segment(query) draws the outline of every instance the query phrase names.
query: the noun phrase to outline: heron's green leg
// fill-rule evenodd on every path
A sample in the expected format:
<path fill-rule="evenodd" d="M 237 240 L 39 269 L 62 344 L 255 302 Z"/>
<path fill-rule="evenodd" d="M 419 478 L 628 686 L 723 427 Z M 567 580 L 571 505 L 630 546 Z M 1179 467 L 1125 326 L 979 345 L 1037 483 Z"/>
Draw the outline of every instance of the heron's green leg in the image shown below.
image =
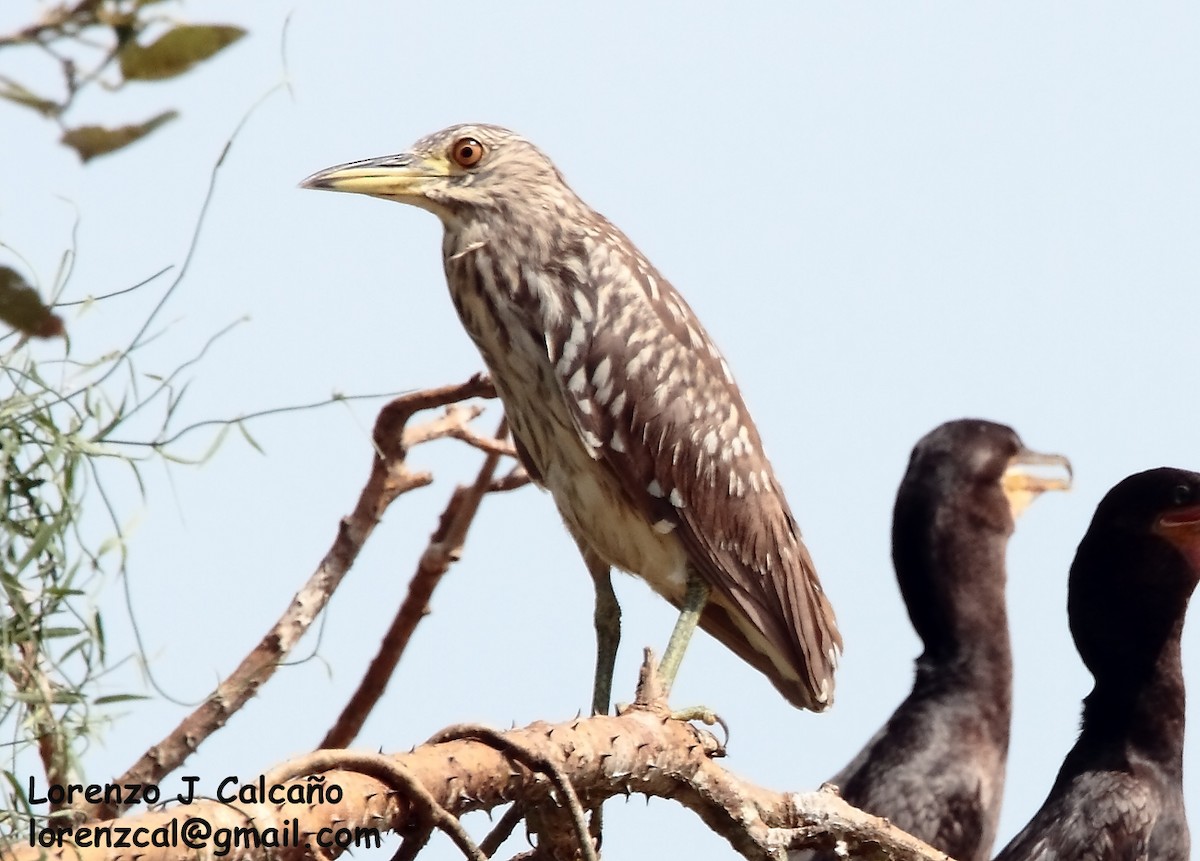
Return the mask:
<path fill-rule="evenodd" d="M 594 625 L 596 634 L 596 661 L 592 703 L 592 714 L 607 714 L 609 709 L 616 656 L 621 636 L 621 610 L 611 583 L 611 568 L 581 543 L 580 549 L 595 588 Z M 603 819 L 601 803 L 591 810 L 589 832 L 599 847 L 602 838 Z"/>
<path fill-rule="evenodd" d="M 621 634 L 621 611 L 612 586 L 610 567 L 586 548 L 582 553 L 595 587 L 594 623 L 596 634 L 596 661 L 592 705 L 592 714 L 607 714 L 610 703 L 615 662 Z"/>
<path fill-rule="evenodd" d="M 693 632 L 698 623 L 711 591 L 709 586 L 700 575 L 689 569 L 684 603 L 660 664 L 658 672 L 664 695 L 669 695 L 676 674 Z"/>

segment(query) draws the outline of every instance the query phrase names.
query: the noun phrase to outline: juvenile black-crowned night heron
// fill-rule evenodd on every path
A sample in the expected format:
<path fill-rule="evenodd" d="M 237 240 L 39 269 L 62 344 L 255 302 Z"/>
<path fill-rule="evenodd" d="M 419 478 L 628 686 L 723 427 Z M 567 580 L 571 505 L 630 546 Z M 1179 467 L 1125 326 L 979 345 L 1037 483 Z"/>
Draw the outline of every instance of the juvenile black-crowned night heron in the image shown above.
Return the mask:
<path fill-rule="evenodd" d="M 594 709 L 606 711 L 620 617 L 608 578 L 609 565 L 639 575 L 682 612 L 663 656 L 659 674 L 668 691 L 692 631 L 697 623 L 765 675 L 794 706 L 820 711 L 830 706 L 840 636 L 814 567 L 729 367 L 686 302 L 622 233 L 574 194 L 552 162 L 530 142 L 505 128 L 460 124 L 421 139 L 406 153 L 335 166 L 307 178 L 303 187 L 360 193 L 406 203 L 434 212 L 444 224 L 443 257 L 450 294 L 463 324 L 481 352 L 503 403 L 521 460 L 535 482 L 549 489 L 596 582 L 598 651 Z"/>

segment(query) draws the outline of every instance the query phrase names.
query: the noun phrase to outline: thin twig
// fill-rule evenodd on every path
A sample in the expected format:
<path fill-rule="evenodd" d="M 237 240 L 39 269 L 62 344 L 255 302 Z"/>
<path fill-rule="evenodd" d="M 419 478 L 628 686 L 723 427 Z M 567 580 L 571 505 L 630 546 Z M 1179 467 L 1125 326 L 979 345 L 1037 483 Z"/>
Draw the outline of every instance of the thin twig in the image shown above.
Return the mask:
<path fill-rule="evenodd" d="M 518 456 L 514 445 L 510 442 L 506 442 L 499 438 L 488 438 L 475 433 L 470 427 L 464 424 L 457 427 L 450 435 L 456 439 L 487 453 L 492 453 L 516 459 Z"/>
<path fill-rule="evenodd" d="M 38 42 L 46 32 L 64 32 L 66 26 L 73 23 L 80 26 L 87 27 L 97 22 L 94 10 L 98 3 L 94 0 L 81 0 L 72 8 L 54 8 L 48 11 L 40 22 L 25 27 L 10 34 L 0 37 L 0 47 Z"/>
<path fill-rule="evenodd" d="M 525 470 L 523 466 L 517 464 L 507 475 L 495 480 L 489 488 L 489 493 L 494 493 L 505 492 L 517 489 L 531 483 L 531 478 Z"/>
<path fill-rule="evenodd" d="M 478 405 L 464 407 L 456 403 L 446 407 L 443 415 L 436 419 L 413 427 L 405 427 L 403 434 L 403 445 L 407 448 L 438 439 L 452 438 L 456 435 L 456 431 L 482 414 L 483 408 Z"/>
<path fill-rule="evenodd" d="M 500 847 L 511 835 L 515 828 L 525 816 L 525 807 L 520 801 L 516 801 L 505 812 L 485 838 L 479 845 L 482 852 L 490 859 L 498 851 Z"/>

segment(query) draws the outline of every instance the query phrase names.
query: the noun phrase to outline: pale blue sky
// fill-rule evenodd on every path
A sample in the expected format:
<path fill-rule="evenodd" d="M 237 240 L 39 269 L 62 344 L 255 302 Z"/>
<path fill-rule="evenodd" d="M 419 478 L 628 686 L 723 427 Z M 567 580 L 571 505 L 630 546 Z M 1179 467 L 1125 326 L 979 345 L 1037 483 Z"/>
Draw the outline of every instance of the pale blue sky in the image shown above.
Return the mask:
<path fill-rule="evenodd" d="M 899 600 L 888 555 L 891 505 L 912 444 L 942 420 L 975 415 L 1011 424 L 1032 448 L 1065 452 L 1076 464 L 1077 490 L 1038 502 L 1022 521 L 1009 551 L 1009 603 L 1016 660 L 1015 715 L 1001 846 L 1038 808 L 1073 737 L 1089 681 L 1069 640 L 1065 613 L 1066 567 L 1100 496 L 1127 473 L 1161 464 L 1198 468 L 1195 347 L 1200 221 L 1200 9 L 1184 3 L 767 4 L 604 4 L 231 2 L 163 6 L 184 20 L 240 22 L 253 33 L 217 60 L 171 85 L 140 85 L 82 103 L 74 120 L 134 121 L 172 105 L 183 117 L 129 151 L 80 167 L 46 123 L 0 104 L 0 235 L 50 280 L 79 208 L 78 264 L 66 298 L 120 289 L 183 257 L 214 159 L 246 109 L 285 74 L 280 48 L 283 18 L 292 95 L 276 93 L 253 115 L 226 161 L 192 269 L 163 317 L 171 328 L 140 360 L 143 371 L 168 371 L 228 322 L 250 316 L 195 369 L 183 421 L 228 416 L 345 393 L 402 390 L 464 379 L 482 364 L 454 317 L 441 274 L 439 223 L 429 214 L 383 202 L 297 190 L 301 178 L 331 164 L 398 151 L 450 122 L 489 121 L 517 128 L 549 153 L 581 196 L 623 228 L 688 299 L 724 350 L 744 390 L 837 611 L 846 646 L 834 711 L 820 717 L 792 710 L 761 677 L 704 635 L 688 651 L 673 699 L 717 708 L 734 731 L 728 767 L 769 787 L 812 789 L 847 761 L 908 691 L 917 644 Z M 202 698 L 272 623 L 323 554 L 367 473 L 374 406 L 361 404 L 255 422 L 264 457 L 234 438 L 203 468 L 152 469 L 144 505 L 125 483 L 118 505 L 136 525 L 129 588 L 155 673 L 178 697 Z M 486 502 L 461 562 L 441 585 L 384 702 L 358 740 L 364 747 L 403 750 L 448 723 L 567 719 L 589 700 L 591 680 L 590 584 L 548 497 L 531 489 Z M 479 457 L 452 443 L 414 455 L 440 482 L 395 504 L 332 605 L 315 660 L 285 669 L 184 768 L 205 781 L 253 773 L 314 745 L 340 709 L 387 625 L 453 481 L 474 475 Z M 730 850 L 672 803 L 611 804 L 605 848 L 610 858 L 640 857 L 651 834 L 695 857 L 727 857 Z M 642 645 L 663 646 L 675 614 L 636 580 L 618 582 L 626 623 L 615 688 L 630 698 Z M 86 758 L 90 778 L 110 777 L 173 727 L 186 710 L 158 701 L 139 706 Z M 120 345 L 157 295 L 152 289 L 68 319 L 78 358 Z M 130 649 L 118 584 L 105 597 L 113 652 Z M 1184 665 L 1199 684 L 1196 625 L 1185 634 Z M 4 4 L 0 30 L 25 20 L 37 3 Z M 1200 776 L 1188 771 L 1189 807 L 1200 807 Z M 139 684 L 129 672 L 113 688 Z M 457 857 L 446 843 L 432 857 Z"/>

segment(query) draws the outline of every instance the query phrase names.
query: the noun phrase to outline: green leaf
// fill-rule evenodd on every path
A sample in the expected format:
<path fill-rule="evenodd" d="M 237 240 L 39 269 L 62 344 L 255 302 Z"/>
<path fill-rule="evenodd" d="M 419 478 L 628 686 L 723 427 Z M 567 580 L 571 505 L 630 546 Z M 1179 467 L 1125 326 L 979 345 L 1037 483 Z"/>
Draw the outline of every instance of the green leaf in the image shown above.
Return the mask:
<path fill-rule="evenodd" d="M 94 555 L 99 558 L 112 551 L 121 547 L 124 542 L 120 536 L 110 536 L 104 540 L 94 552 Z"/>
<path fill-rule="evenodd" d="M 140 139 L 177 116 L 177 112 L 172 110 L 164 112 L 143 123 L 112 128 L 97 126 L 83 126 L 66 131 L 61 139 L 62 143 L 75 149 L 83 162 L 100 155 L 108 154 L 124 147 Z"/>
<path fill-rule="evenodd" d="M 46 338 L 62 335 L 64 331 L 61 318 L 54 314 L 50 308 L 43 303 L 35 289 L 27 283 L 19 273 L 7 266 L 0 266 L 0 320 L 12 327 L 29 335 Z"/>
<path fill-rule="evenodd" d="M 236 424 L 245 440 L 260 454 L 265 455 L 265 451 L 262 447 L 250 433 L 248 428 L 244 422 L 240 421 L 236 423 Z"/>
<path fill-rule="evenodd" d="M 53 117 L 62 112 L 62 106 L 52 100 L 43 98 L 13 81 L 0 82 L 0 98 L 24 106 L 29 107 L 46 117 Z"/>
<path fill-rule="evenodd" d="M 245 29 L 227 25 L 181 25 L 173 28 L 148 46 L 144 47 L 132 41 L 120 51 L 120 66 L 125 80 L 163 80 L 182 74 L 198 63 L 211 57 L 246 34 Z"/>
<path fill-rule="evenodd" d="M 98 697 L 93 700 L 93 704 L 98 706 L 124 702 L 146 701 L 149 697 L 131 694 L 117 694 L 115 695 L 107 695 Z"/>
<path fill-rule="evenodd" d="M 74 597 L 82 597 L 86 595 L 84 591 L 74 588 L 54 586 L 49 586 L 43 591 L 46 596 L 58 599 L 64 599 Z"/>
<path fill-rule="evenodd" d="M 25 790 L 12 772 L 5 770 L 3 774 L 5 779 L 9 784 L 12 795 L 18 802 L 23 809 L 27 811 L 31 810 L 31 806 L 28 800 Z"/>
<path fill-rule="evenodd" d="M 43 639 L 49 639 L 76 636 L 82 632 L 80 628 L 65 626 L 49 627 L 43 628 L 40 632 Z"/>

